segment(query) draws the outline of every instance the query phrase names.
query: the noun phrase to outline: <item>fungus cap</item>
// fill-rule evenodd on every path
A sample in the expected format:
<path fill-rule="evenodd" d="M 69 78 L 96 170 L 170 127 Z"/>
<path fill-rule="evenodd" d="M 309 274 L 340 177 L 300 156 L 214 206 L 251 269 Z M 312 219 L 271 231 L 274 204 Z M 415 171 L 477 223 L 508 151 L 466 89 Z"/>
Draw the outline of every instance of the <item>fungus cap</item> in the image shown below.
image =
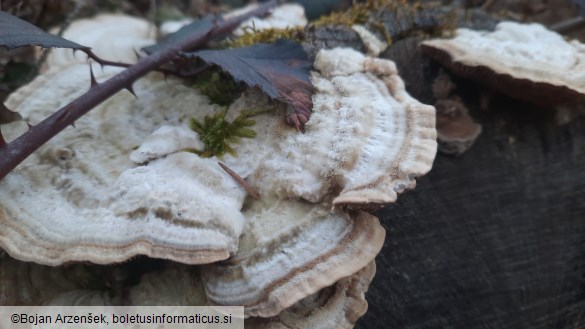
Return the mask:
<path fill-rule="evenodd" d="M 346 207 L 363 208 L 394 202 L 399 192 L 415 185 L 414 178 L 430 170 L 436 151 L 435 113 L 432 107 L 419 103 L 407 94 L 392 62 L 367 56 L 350 49 L 332 49 L 319 52 L 312 77 L 315 88 L 313 115 L 303 135 L 285 124 L 280 113 L 265 113 L 254 116 L 256 138 L 243 138 L 235 147 L 237 154 L 226 154 L 221 161 L 261 192 L 261 200 L 246 199 L 246 191 L 217 165 L 218 157 L 203 158 L 183 149 L 203 147 L 197 135 L 187 127 L 190 118 L 201 120 L 222 110 L 196 91 L 173 79 L 165 81 L 161 75 L 153 73 L 135 83 L 136 98 L 124 91 L 109 99 L 44 145 L 0 182 L 0 246 L 15 258 L 53 265 L 74 261 L 88 261 L 102 264 L 124 261 L 139 254 L 191 264 L 211 263 L 233 256 L 227 261 L 205 266 L 203 279 L 207 297 L 215 304 L 247 305 L 248 315 L 273 316 L 306 297 L 355 273 L 372 261 L 383 245 L 385 233 L 377 218 L 360 210 L 347 211 Z M 88 65 L 71 61 L 64 64 L 55 64 L 30 84 L 11 96 L 8 105 L 34 124 L 66 104 L 89 88 Z M 266 107 L 269 103 L 266 96 L 251 90 L 230 106 L 225 117 L 230 121 L 246 109 Z M 94 72 L 98 81 L 112 77 L 121 69 L 108 68 Z M 360 311 L 352 311 L 351 322 L 364 310 L 361 302 Z M 74 299 L 84 294 L 70 293 Z"/>
<path fill-rule="evenodd" d="M 365 267 L 351 276 L 342 279 L 332 286 L 323 289 L 316 293 L 306 297 L 282 312 L 276 317 L 264 319 L 258 318 L 250 318 L 245 321 L 252 327 L 259 329 L 279 329 L 298 328 L 327 329 L 331 328 L 342 329 L 352 329 L 356 322 L 366 311 L 368 306 L 364 296 L 374 276 L 376 269 L 375 261 Z"/>
<path fill-rule="evenodd" d="M 455 37 L 451 39 L 433 39 L 421 43 L 422 50 L 458 75 L 476 80 L 510 96 L 546 106 L 569 103 L 585 99 L 585 46 L 577 41 L 567 41 L 560 35 L 537 23 L 525 24 L 510 22 L 500 22 L 493 32 L 471 30 L 463 28 L 457 29 Z"/>
<path fill-rule="evenodd" d="M 461 154 L 471 147 L 482 131 L 481 125 L 475 122 L 469 114 L 468 110 L 459 97 L 451 97 L 453 98 L 439 100 L 434 104 L 437 112 L 437 130 L 439 145 L 439 151 L 444 153 L 457 155 Z"/>
<path fill-rule="evenodd" d="M 254 154 L 253 158 L 226 156 L 225 163 L 260 189 L 260 194 L 275 193 L 282 198 L 300 198 L 316 204 L 332 198 L 334 206 L 360 208 L 375 208 L 395 201 L 398 193 L 415 186 L 415 178 L 429 172 L 436 153 L 435 111 L 433 107 L 418 102 L 407 93 L 392 61 L 368 57 L 350 48 L 336 48 L 331 50 L 321 50 L 317 55 L 311 80 L 315 88 L 313 99 L 313 112 L 302 134 L 285 126 L 271 115 L 259 116 L 256 120 L 256 138 L 242 141 L 238 148 L 240 154 Z"/>
<path fill-rule="evenodd" d="M 385 234 L 376 217 L 360 211 L 351 215 L 338 211 L 330 212 L 327 208 L 316 206 L 307 202 L 281 200 L 277 202 L 255 203 L 253 209 L 246 210 L 247 226 L 240 242 L 240 249 L 237 255 L 227 261 L 205 266 L 202 273 L 209 302 L 221 305 L 244 305 L 246 316 L 271 317 L 304 298 L 356 272 L 373 260 L 383 245 Z"/>
<path fill-rule="evenodd" d="M 43 146 L 0 182 L 0 246 L 15 258 L 50 265 L 56 265 L 72 261 L 88 261 L 106 264 L 123 261 L 137 255 L 165 258 L 192 264 L 211 262 L 227 258 L 237 250 L 237 242 L 245 221 L 240 211 L 245 195 L 231 177 L 221 170 L 215 161 L 177 154 L 152 162 L 149 166 L 136 167 L 128 157 L 134 147 L 155 130 L 160 122 L 178 122 L 185 119 L 194 105 L 211 112 L 215 110 L 204 96 L 191 92 L 169 109 L 169 98 L 160 97 L 155 90 L 165 90 L 171 94 L 177 86 L 158 79 L 142 79 L 134 86 L 139 99 L 129 94 L 118 94 L 65 130 Z M 34 124 L 50 114 L 53 109 L 61 107 L 85 90 L 82 81 L 89 87 L 87 64 L 72 63 L 66 66 L 52 68 L 12 95 L 6 103 Z M 96 79 L 107 79 L 119 70 L 107 69 L 96 73 Z M 136 122 L 138 112 L 142 119 Z"/>

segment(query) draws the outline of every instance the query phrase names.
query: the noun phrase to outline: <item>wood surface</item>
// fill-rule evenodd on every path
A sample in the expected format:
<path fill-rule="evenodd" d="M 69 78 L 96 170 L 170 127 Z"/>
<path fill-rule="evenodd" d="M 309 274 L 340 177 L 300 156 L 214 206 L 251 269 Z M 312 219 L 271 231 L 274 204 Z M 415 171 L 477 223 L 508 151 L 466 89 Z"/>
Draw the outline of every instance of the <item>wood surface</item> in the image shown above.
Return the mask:
<path fill-rule="evenodd" d="M 397 203 L 380 211 L 381 221 L 388 231 L 385 245 L 377 260 L 377 273 L 366 296 L 369 303 L 369 310 L 355 328 L 585 328 L 585 116 L 578 117 L 563 125 L 557 122 L 558 114 L 552 109 L 539 109 L 533 105 L 496 97 L 487 110 L 476 110 L 471 113 L 483 126 L 483 132 L 470 150 L 458 157 L 438 155 L 430 173 L 418 180 L 417 188 L 400 196 Z M 462 93 L 473 98 L 475 85 Z"/>

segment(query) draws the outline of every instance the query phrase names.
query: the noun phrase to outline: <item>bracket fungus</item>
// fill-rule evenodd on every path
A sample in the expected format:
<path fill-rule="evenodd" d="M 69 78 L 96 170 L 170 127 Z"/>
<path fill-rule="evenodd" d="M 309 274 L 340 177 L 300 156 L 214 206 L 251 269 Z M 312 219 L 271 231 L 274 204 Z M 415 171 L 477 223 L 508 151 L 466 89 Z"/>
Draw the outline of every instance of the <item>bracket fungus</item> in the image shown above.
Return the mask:
<path fill-rule="evenodd" d="M 374 276 L 376 269 L 375 262 L 371 262 L 365 267 L 351 276 L 344 278 L 335 284 L 307 297 L 293 305 L 275 317 L 265 319 L 259 318 L 249 318 L 246 322 L 251 328 L 268 329 L 307 328 L 316 329 L 327 329 L 331 328 L 342 329 L 351 329 L 359 318 L 366 312 L 368 306 L 364 296 Z"/>
<path fill-rule="evenodd" d="M 355 208 L 367 208 L 394 201 L 398 192 L 414 185 L 414 177 L 429 171 L 436 151 L 434 109 L 417 102 L 406 93 L 391 61 L 374 59 L 349 49 L 322 50 L 317 57 L 312 81 L 315 86 L 313 116 L 306 126 L 305 134 L 301 134 L 275 119 L 275 113 L 265 113 L 255 117 L 255 138 L 241 140 L 237 147 L 237 155 L 227 154 L 220 160 L 260 191 L 261 200 L 248 200 L 242 210 L 246 223 L 237 253 L 227 261 L 206 265 L 202 275 L 210 302 L 223 305 L 245 305 L 247 316 L 274 316 L 299 300 L 355 272 L 374 259 L 384 241 L 384 231 L 375 217 L 361 211 L 346 213 L 341 206 L 350 205 Z M 144 154 L 149 154 L 152 162 L 164 161 L 181 150 L 187 139 L 193 139 L 183 126 L 172 134 L 160 133 L 171 128 L 161 128 L 147 138 L 131 157 L 142 163 Z M 227 115 L 234 117 L 247 108 L 260 106 L 266 97 L 251 92 L 231 105 Z"/>
<path fill-rule="evenodd" d="M 269 115 L 259 116 L 256 120 L 257 135 L 255 139 L 242 141 L 238 148 L 241 154 L 255 154 L 253 159 L 227 157 L 224 162 L 237 172 L 251 178 L 253 184 L 262 189 L 261 194 L 276 193 L 282 198 L 299 198 L 315 203 L 331 199 L 334 206 L 350 206 L 356 208 L 375 208 L 395 201 L 398 193 L 415 186 L 415 177 L 422 175 L 430 170 L 436 151 L 435 108 L 420 103 L 408 95 L 392 61 L 371 58 L 349 48 L 336 48 L 331 50 L 322 50 L 317 55 L 311 80 L 315 88 L 311 120 L 306 124 L 304 135 L 288 129 Z"/>
<path fill-rule="evenodd" d="M 240 208 L 245 196 L 236 183 L 211 160 L 176 153 L 160 161 L 153 161 L 147 166 L 134 167 L 127 157 L 132 148 L 148 135 L 156 122 L 178 122 L 193 105 L 212 107 L 198 94 L 184 95 L 183 114 L 169 107 L 167 101 L 149 93 L 154 84 L 143 85 L 139 82 L 136 88 L 138 99 L 129 94 L 120 94 L 49 142 L 0 183 L 0 221 L 3 228 L 0 234 L 0 245 L 16 258 L 44 264 L 56 265 L 71 261 L 89 261 L 97 263 L 119 262 L 139 254 L 194 264 L 211 262 L 226 258 L 237 250 L 237 241 L 244 223 Z M 7 103 L 34 122 L 57 105 L 64 104 L 79 90 L 79 81 L 73 78 L 88 74 L 85 64 L 74 64 L 68 67 L 51 69 L 31 84 L 11 96 Z M 162 81 L 154 81 L 159 90 L 173 91 Z M 137 122 L 138 112 L 143 117 Z"/>
<path fill-rule="evenodd" d="M 285 309 L 303 298 L 331 285 L 337 281 L 354 273 L 365 266 L 377 255 L 383 244 L 385 232 L 375 217 L 364 212 L 349 215 L 342 212 L 331 212 L 327 209 L 305 202 L 293 202 L 285 200 L 279 200 L 268 205 L 259 205 L 247 211 L 248 224 L 240 242 L 240 250 L 236 256 L 227 261 L 204 267 L 203 276 L 208 297 L 211 302 L 222 305 L 245 305 L 245 315 L 265 317 L 275 316 Z"/>
<path fill-rule="evenodd" d="M 460 155 L 471 147 L 482 131 L 481 125 L 477 124 L 469 114 L 467 109 L 459 97 L 451 97 L 453 98 L 439 100 L 434 104 L 437 112 L 437 132 L 439 144 L 438 149 L 443 153 L 447 154 Z"/>
<path fill-rule="evenodd" d="M 313 114 L 302 135 L 278 119 L 285 105 L 273 111 L 259 111 L 254 117 L 255 136 L 243 138 L 235 145 L 233 154 L 205 157 L 191 151 L 203 145 L 197 133 L 189 128 L 189 119 L 201 120 L 225 110 L 225 120 L 232 120 L 244 111 L 274 106 L 259 90 L 250 89 L 226 109 L 209 103 L 208 98 L 179 80 L 153 73 L 137 81 L 133 87 L 137 98 L 125 92 L 112 97 L 44 145 L 0 182 L 0 246 L 17 259 L 52 265 L 81 261 L 103 264 L 121 262 L 138 255 L 167 259 L 188 264 L 203 264 L 201 279 L 207 299 L 214 304 L 246 306 L 246 316 L 272 317 L 298 302 L 337 282 L 336 301 L 320 310 L 324 317 L 346 314 L 341 327 L 350 327 L 364 311 L 363 295 L 373 272 L 372 262 L 383 245 L 385 233 L 377 218 L 364 211 L 395 201 L 398 193 L 415 186 L 415 178 L 430 171 L 436 151 L 435 110 L 409 97 L 392 61 L 373 58 L 348 48 L 335 48 L 317 53 L 311 80 L 315 88 Z M 49 114 L 51 110 L 65 105 L 90 86 L 87 64 L 70 61 L 54 63 L 30 84 L 11 95 L 7 105 L 33 124 Z M 246 191 L 217 164 L 219 160 L 260 192 L 261 199 L 248 198 Z M 94 74 L 97 81 L 110 77 L 121 69 L 107 68 Z M 353 288 L 356 272 L 359 288 Z"/>
<path fill-rule="evenodd" d="M 320 122 L 315 119 L 312 125 L 335 125 L 337 136 L 330 139 L 320 138 L 323 150 L 327 157 L 324 163 L 330 163 L 326 175 L 330 183 L 329 188 L 341 188 L 340 194 L 333 199 L 333 205 L 352 205 L 360 207 L 370 204 L 382 204 L 394 202 L 399 192 L 415 186 L 414 177 L 421 176 L 430 170 L 436 151 L 435 113 L 433 107 L 422 104 L 408 94 L 394 64 L 390 61 L 368 57 L 350 49 L 336 49 L 328 51 L 323 51 L 318 54 L 314 66 L 320 73 L 313 76 L 313 84 L 322 91 L 314 96 L 314 111 L 331 111 Z M 357 139 L 360 145 L 354 144 Z M 354 110 L 361 107 L 360 112 Z"/>
<path fill-rule="evenodd" d="M 127 157 L 133 148 L 152 132 L 152 126 L 157 122 L 176 122 L 184 119 L 164 100 L 149 92 L 153 84 L 147 84 L 136 88 L 139 100 L 128 94 L 117 95 L 45 145 L 0 183 L 0 220 L 1 224 L 0 245 L 15 258 L 50 265 L 57 265 L 72 261 L 88 261 L 105 264 L 123 261 L 140 254 L 194 264 L 211 262 L 227 258 L 237 250 L 237 242 L 245 220 L 239 210 L 246 194 L 214 163 L 205 159 L 193 158 L 186 159 L 180 154 L 169 157 L 165 163 L 158 162 L 146 167 L 134 167 Z M 82 93 L 90 87 L 87 64 L 69 60 L 57 53 L 52 55 L 59 58 L 45 73 L 12 95 L 7 101 L 8 106 L 15 109 L 30 122 L 35 124 Z M 90 46 L 99 45 L 110 34 L 107 28 L 83 40 Z M 205 99 L 196 94 L 184 96 L 185 105 L 211 107 Z M 124 50 L 114 51 L 109 59 L 120 60 L 133 53 L 133 45 L 129 44 Z M 110 77 L 121 69 L 107 68 L 95 72 L 95 79 L 100 80 Z M 172 93 L 172 88 L 166 88 L 163 80 L 153 80 L 155 85 Z M 9 126 L 2 129 L 8 136 L 12 135 Z M 137 38 L 138 45 L 143 45 L 143 39 Z M 145 23 L 143 32 L 149 29 Z M 132 23 L 135 19 L 127 18 Z"/>
<path fill-rule="evenodd" d="M 436 109 L 436 123 L 438 142 L 438 150 L 446 154 L 459 155 L 463 153 L 471 147 L 482 131 L 481 125 L 475 122 L 469 113 L 468 109 L 465 105 L 463 99 L 455 93 L 456 86 L 447 74 L 443 72 L 438 75 L 433 84 L 432 88 L 436 101 L 434 105 Z"/>
<path fill-rule="evenodd" d="M 479 81 L 507 95 L 544 106 L 560 105 L 585 99 L 585 87 L 583 83 L 585 67 L 585 46 L 577 41 L 567 41 L 560 35 L 539 24 L 523 24 L 512 22 L 500 22 L 493 32 L 471 30 L 463 28 L 457 29 L 455 37 L 451 39 L 437 39 L 421 42 L 422 50 L 458 75 Z"/>
<path fill-rule="evenodd" d="M 377 36 L 370 31 L 364 26 L 359 24 L 354 24 L 351 28 L 358 33 L 367 50 L 368 55 L 376 57 L 381 53 L 388 47 L 388 43 L 379 39 Z"/>

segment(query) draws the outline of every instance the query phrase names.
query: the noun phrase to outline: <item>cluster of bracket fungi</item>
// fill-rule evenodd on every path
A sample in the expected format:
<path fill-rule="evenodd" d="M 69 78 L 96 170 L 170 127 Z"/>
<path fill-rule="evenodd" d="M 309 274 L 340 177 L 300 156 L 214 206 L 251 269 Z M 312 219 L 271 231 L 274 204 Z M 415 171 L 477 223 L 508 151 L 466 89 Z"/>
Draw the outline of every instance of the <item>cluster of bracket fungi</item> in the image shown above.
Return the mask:
<path fill-rule="evenodd" d="M 197 134 L 188 127 L 189 117 L 210 115 L 220 110 L 204 96 L 178 80 L 153 72 L 134 85 L 135 96 L 120 92 L 58 135 L 0 181 L 0 246 L 13 258 L 42 265 L 21 262 L 2 256 L 1 285 L 16 288 L 0 290 L 3 304 L 107 304 L 244 305 L 249 328 L 351 328 L 368 307 L 363 297 L 375 271 L 374 259 L 382 247 L 386 232 L 371 211 L 395 201 L 398 193 L 415 187 L 415 178 L 429 172 L 437 150 L 436 109 L 410 96 L 394 62 L 378 57 L 388 46 L 378 31 L 356 24 L 346 41 L 325 42 L 316 34 L 306 49 L 315 56 L 311 81 L 315 88 L 312 115 L 302 134 L 282 123 L 274 112 L 256 116 L 256 137 L 239 141 L 236 155 L 205 158 L 182 150 L 202 144 Z M 558 104 L 581 99 L 585 93 L 578 68 L 585 46 L 568 41 L 539 25 L 502 22 L 490 33 L 457 28 L 453 38 L 422 41 L 421 49 L 456 74 L 475 79 L 521 99 Z M 87 61 L 60 49 L 49 56 L 45 72 L 9 97 L 7 104 L 33 125 L 89 88 Z M 90 46 L 104 59 L 127 62 L 134 60 L 134 50 L 154 42 L 148 23 L 131 17 L 105 15 L 73 23 L 64 37 Z M 144 274 L 138 284 L 130 287 L 123 300 L 87 285 L 100 271 L 78 263 L 116 264 L 140 255 L 175 261 L 164 270 Z M 230 106 L 228 116 L 235 116 L 247 109 L 266 105 L 269 98 L 256 90 L 249 90 Z M 260 197 L 253 198 L 217 164 L 219 159 L 257 191 Z M 24 122 L 2 126 L 2 133 L 9 141 L 26 130 Z M 94 73 L 98 82 L 112 76 L 122 69 L 107 67 Z M 445 89 L 434 85 L 445 107 L 452 91 L 447 82 Z M 357 51 L 342 44 L 356 36 L 363 50 Z M 476 126 L 468 132 L 474 140 L 480 132 Z M 469 141 L 457 135 L 455 141 L 469 147 Z M 256 28 L 272 26 L 259 20 L 255 21 Z M 115 25 L 117 33 L 107 30 Z"/>

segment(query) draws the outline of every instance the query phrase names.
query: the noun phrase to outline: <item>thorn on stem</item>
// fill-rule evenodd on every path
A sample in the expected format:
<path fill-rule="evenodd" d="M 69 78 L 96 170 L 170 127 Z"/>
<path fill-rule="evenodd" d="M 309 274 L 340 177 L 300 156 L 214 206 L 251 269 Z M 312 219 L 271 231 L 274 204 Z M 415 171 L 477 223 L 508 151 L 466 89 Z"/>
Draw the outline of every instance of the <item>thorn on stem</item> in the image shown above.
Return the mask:
<path fill-rule="evenodd" d="M 0 129 L 0 148 L 3 148 L 6 144 L 7 146 L 7 143 L 4 138 Z"/>
<path fill-rule="evenodd" d="M 90 72 L 91 88 L 92 88 L 98 85 L 99 84 L 95 78 L 92 68 L 91 64 L 91 62 L 89 66 L 90 68 Z"/>
<path fill-rule="evenodd" d="M 251 186 L 240 176 L 224 164 L 222 162 L 218 162 L 219 166 L 227 173 L 233 178 L 234 178 L 239 185 L 243 187 L 250 196 L 255 199 L 259 199 L 260 197 L 259 193 Z"/>
<path fill-rule="evenodd" d="M 139 52 L 135 49 L 133 49 L 134 52 L 137 59 L 138 60 L 142 59 L 142 57 Z"/>
<path fill-rule="evenodd" d="M 65 120 L 66 116 L 68 115 L 68 111 L 65 109 L 66 110 L 62 110 L 60 114 L 58 115 L 56 119 L 57 121 L 61 121 Z M 27 124 L 29 124 L 29 129 L 30 127 L 30 125 L 27 121 Z"/>
<path fill-rule="evenodd" d="M 134 90 L 132 85 L 130 85 L 124 88 L 127 90 L 137 98 L 138 98 Z"/>

